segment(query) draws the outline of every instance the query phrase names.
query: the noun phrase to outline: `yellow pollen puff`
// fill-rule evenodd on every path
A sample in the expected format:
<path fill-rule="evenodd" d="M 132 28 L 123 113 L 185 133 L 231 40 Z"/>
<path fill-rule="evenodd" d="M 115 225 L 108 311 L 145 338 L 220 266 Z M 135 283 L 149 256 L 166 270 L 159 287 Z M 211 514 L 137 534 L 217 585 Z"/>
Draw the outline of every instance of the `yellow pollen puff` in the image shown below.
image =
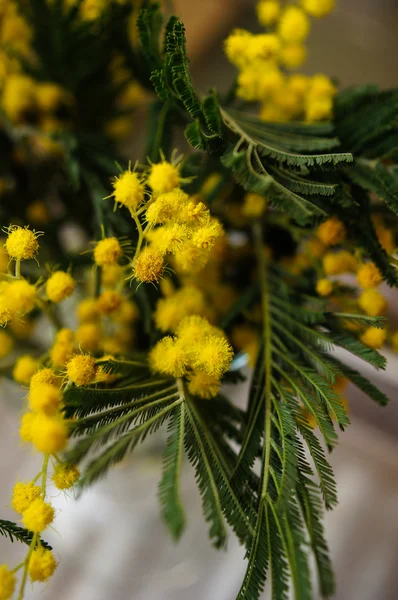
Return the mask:
<path fill-rule="evenodd" d="M 279 34 L 285 42 L 297 43 L 303 42 L 308 36 L 310 29 L 310 22 L 305 12 L 298 7 L 294 6 L 287 6 L 283 12 L 280 19 L 278 29 Z"/>
<path fill-rule="evenodd" d="M 225 41 L 224 47 L 226 55 L 230 62 L 239 67 L 241 67 L 245 65 L 247 61 L 247 48 L 252 38 L 252 34 L 246 30 L 239 29 L 235 29 L 228 37 Z"/>
<path fill-rule="evenodd" d="M 208 335 L 217 335 L 223 338 L 224 334 L 223 331 L 210 324 L 206 318 L 198 315 L 192 315 L 183 318 L 176 328 L 176 333 L 179 339 L 188 347 L 194 346 L 198 342 Z"/>
<path fill-rule="evenodd" d="M 117 263 L 123 253 L 120 243 L 116 237 L 110 237 L 102 240 L 97 243 L 94 249 L 94 259 L 95 263 L 99 266 L 111 265 Z"/>
<path fill-rule="evenodd" d="M 176 338 L 168 336 L 159 341 L 150 353 L 149 360 L 153 370 L 175 377 L 181 377 L 185 375 L 189 359 L 188 353 L 184 345 Z"/>
<path fill-rule="evenodd" d="M 50 417 L 41 414 L 37 414 L 32 421 L 31 426 L 31 441 L 37 450 L 46 454 L 51 454 L 56 453 L 64 449 L 67 443 L 68 435 L 68 430 L 67 425 L 60 417 Z"/>
<path fill-rule="evenodd" d="M 306 121 L 310 122 L 328 120 L 332 119 L 333 111 L 333 102 L 331 98 L 327 97 L 309 97 L 306 102 L 305 109 L 305 117 Z"/>
<path fill-rule="evenodd" d="M 157 250 L 152 250 L 149 246 L 140 253 L 133 266 L 133 274 L 134 278 L 143 283 L 157 283 L 162 277 L 164 272 L 165 266 L 164 260 L 162 254 Z"/>
<path fill-rule="evenodd" d="M 289 44 L 285 46 L 281 49 L 280 58 L 283 65 L 288 69 L 296 69 L 300 67 L 306 60 L 307 56 L 307 52 L 306 48 L 303 44 L 298 43 L 294 44 Z"/>
<path fill-rule="evenodd" d="M 76 286 L 76 282 L 69 273 L 62 271 L 57 271 L 52 274 L 46 283 L 46 291 L 48 298 L 51 302 L 57 303 L 62 301 L 73 294 Z"/>
<path fill-rule="evenodd" d="M 324 222 L 318 227 L 317 232 L 317 236 L 324 245 L 328 246 L 336 245 L 342 242 L 345 238 L 346 232 L 344 224 L 336 217 L 332 217 Z"/>
<path fill-rule="evenodd" d="M 106 290 L 98 297 L 97 302 L 97 308 L 99 313 L 105 315 L 110 315 L 116 311 L 120 306 L 122 302 L 122 297 L 119 292 L 111 290 Z"/>
<path fill-rule="evenodd" d="M 219 378 L 228 370 L 234 354 L 231 346 L 225 338 L 215 335 L 209 335 L 199 341 L 195 349 L 195 355 L 194 366 L 209 375 Z"/>
<path fill-rule="evenodd" d="M 58 411 L 61 405 L 62 397 L 61 393 L 59 389 L 47 383 L 42 383 L 34 386 L 30 391 L 28 400 L 29 406 L 33 412 L 42 413 L 51 416 L 55 415 Z"/>
<path fill-rule="evenodd" d="M 310 16 L 318 18 L 324 17 L 334 10 L 335 6 L 335 0 L 301 0 L 301 4 L 303 8 Z"/>
<path fill-rule="evenodd" d="M 368 327 L 360 337 L 361 342 L 367 346 L 374 349 L 380 349 L 383 345 L 386 339 L 386 334 L 387 336 L 386 330 L 373 327 Z"/>
<path fill-rule="evenodd" d="M 21 421 L 20 430 L 19 430 L 21 441 L 26 442 L 32 442 L 32 435 L 34 424 L 36 420 L 36 415 L 31 412 L 27 412 L 22 416 Z"/>
<path fill-rule="evenodd" d="M 181 212 L 189 201 L 189 197 L 186 193 L 179 189 L 174 189 L 173 191 L 160 194 L 153 203 L 148 206 L 146 213 L 146 219 L 148 223 L 154 224 L 162 224 L 174 220 L 179 219 Z"/>
<path fill-rule="evenodd" d="M 99 348 L 102 332 L 101 326 L 96 323 L 88 322 L 90 323 L 84 323 L 79 326 L 76 332 L 76 339 L 77 343 L 82 350 L 87 351 L 94 351 Z"/>
<path fill-rule="evenodd" d="M 309 77 L 305 75 L 296 73 L 298 74 L 293 74 L 288 78 L 287 83 L 289 89 L 295 94 L 301 98 L 307 93 L 310 83 Z"/>
<path fill-rule="evenodd" d="M 168 253 L 169 252 L 175 254 L 181 251 L 190 238 L 191 234 L 190 230 L 186 225 L 177 223 L 171 223 L 152 231 L 151 239 L 153 247 L 162 254 Z"/>
<path fill-rule="evenodd" d="M 40 533 L 50 524 L 51 524 L 54 518 L 54 510 L 51 505 L 40 498 L 35 498 L 30 504 L 23 514 L 23 525 L 29 530 L 35 533 Z"/>
<path fill-rule="evenodd" d="M 221 224 L 216 218 L 211 218 L 206 225 L 197 229 L 192 236 L 192 243 L 197 247 L 203 249 L 210 249 L 215 243 L 217 238 L 223 234 L 223 229 Z"/>
<path fill-rule="evenodd" d="M 125 268 L 118 264 L 114 264 L 110 265 L 106 265 L 102 267 L 102 276 L 101 281 L 104 287 L 110 288 L 114 287 L 124 278 L 125 272 Z"/>
<path fill-rule="evenodd" d="M 47 112 L 53 111 L 54 109 L 58 108 L 60 104 L 68 98 L 67 94 L 61 87 L 56 84 L 49 82 L 37 85 L 36 90 L 36 94 L 38 103 L 40 110 Z"/>
<path fill-rule="evenodd" d="M 66 372 L 69 379 L 78 386 L 83 386 L 88 385 L 95 380 L 97 370 L 95 359 L 89 355 L 81 354 L 73 357 L 68 363 L 66 368 Z"/>
<path fill-rule="evenodd" d="M 76 312 L 77 318 L 80 322 L 84 322 L 96 320 L 99 316 L 97 307 L 97 303 L 96 299 L 92 298 L 86 298 L 78 304 Z"/>
<path fill-rule="evenodd" d="M 0 567 L 0 600 L 9 600 L 12 596 L 14 592 L 16 583 L 16 578 L 14 574 L 8 568 L 4 563 Z"/>
<path fill-rule="evenodd" d="M 329 98 L 333 98 L 337 91 L 335 86 L 329 77 L 323 74 L 316 74 L 311 78 L 308 93 L 310 98 L 319 98 L 324 97 Z"/>
<path fill-rule="evenodd" d="M 326 278 L 324 278 L 317 281 L 316 288 L 317 293 L 321 296 L 329 296 L 333 290 L 333 282 Z"/>
<path fill-rule="evenodd" d="M 370 316 L 378 316 L 383 315 L 387 308 L 387 301 L 381 293 L 376 290 L 372 289 L 366 289 L 360 296 L 358 300 L 358 305 L 364 312 Z"/>
<path fill-rule="evenodd" d="M 207 374 L 199 371 L 193 374 L 189 378 L 188 385 L 188 389 L 191 394 L 198 396 L 204 399 L 211 399 L 217 396 L 219 392 L 220 388 L 220 382 L 218 378 Z"/>
<path fill-rule="evenodd" d="M 37 581 L 44 582 L 52 576 L 58 566 L 51 550 L 41 547 L 37 547 L 32 553 L 29 560 L 28 571 L 30 578 L 32 582 Z"/>
<path fill-rule="evenodd" d="M 33 482 L 23 483 L 25 482 L 17 482 L 13 489 L 13 494 L 11 503 L 14 510 L 18 513 L 22 513 L 26 510 L 33 500 L 40 497 L 41 493 L 41 488 Z"/>
<path fill-rule="evenodd" d="M 392 347 L 395 352 L 398 352 L 398 331 L 397 331 L 393 333 L 391 337 L 391 343 Z"/>
<path fill-rule="evenodd" d="M 23 385 L 29 385 L 31 379 L 33 375 L 36 371 L 38 367 L 38 362 L 30 355 L 22 355 L 16 362 L 12 374 L 15 381 Z"/>
<path fill-rule="evenodd" d="M 261 25 L 267 27 L 276 23 L 279 18 L 281 10 L 280 2 L 276 0 L 260 0 L 256 7 L 258 21 L 259 21 Z"/>
<path fill-rule="evenodd" d="M 30 381 L 30 389 L 33 390 L 37 386 L 44 384 L 47 384 L 55 387 L 59 387 L 60 378 L 49 368 L 45 368 L 35 372 Z"/>
<path fill-rule="evenodd" d="M 116 177 L 112 184 L 114 189 L 113 194 L 116 203 L 120 204 L 133 211 L 144 201 L 145 193 L 144 185 L 137 173 L 128 170 L 123 172 L 120 176 Z"/>
<path fill-rule="evenodd" d="M 324 255 L 323 260 L 323 267 L 325 274 L 329 276 L 334 275 L 338 275 L 347 272 L 355 272 L 357 269 L 357 261 L 355 257 L 347 251 L 343 250 L 338 252 L 332 253 L 330 252 Z"/>
<path fill-rule="evenodd" d="M 244 215 L 250 218 L 255 218 L 260 216 L 264 213 L 266 206 L 267 202 L 265 197 L 255 193 L 247 193 L 244 198 L 244 203 L 242 209 Z"/>
<path fill-rule="evenodd" d="M 6 288 L 6 295 L 15 311 L 22 314 L 29 312 L 34 308 L 37 297 L 37 291 L 36 286 L 29 284 L 26 280 L 22 279 L 11 282 Z"/>
<path fill-rule="evenodd" d="M 0 326 L 4 327 L 15 315 L 15 312 L 8 297 L 7 298 L 4 294 L 0 294 Z"/>
<path fill-rule="evenodd" d="M 33 259 L 37 253 L 39 246 L 37 239 L 38 234 L 30 229 L 17 226 L 10 226 L 8 230 L 8 236 L 5 244 L 5 248 L 10 258 L 17 260 Z"/>
<path fill-rule="evenodd" d="M 139 313 L 137 306 L 133 301 L 129 300 L 123 299 L 121 304 L 119 308 L 113 316 L 113 320 L 119 323 L 126 324 L 131 323 L 137 320 Z"/>
<path fill-rule="evenodd" d="M 176 166 L 166 161 L 162 161 L 162 162 L 151 165 L 150 171 L 147 182 L 155 194 L 162 194 L 171 191 L 180 186 L 180 174 L 178 166 Z"/>
<path fill-rule="evenodd" d="M 74 344 L 72 343 L 56 342 L 49 352 L 52 363 L 57 366 L 63 366 L 70 360 L 73 355 L 75 351 Z"/>
<path fill-rule="evenodd" d="M 268 60 L 275 59 L 279 54 L 281 47 L 281 43 L 279 37 L 274 34 L 258 34 L 252 36 L 249 40 L 246 50 L 247 58 L 248 62 L 260 60 Z"/>
<path fill-rule="evenodd" d="M 184 317 L 191 315 L 202 315 L 206 314 L 206 300 L 202 291 L 198 288 L 192 285 L 188 285 L 181 288 L 174 294 L 165 298 L 160 299 L 157 304 L 154 316 L 156 327 L 164 332 L 169 331 L 174 331 Z"/>
<path fill-rule="evenodd" d="M 0 359 L 5 357 L 6 356 L 13 350 L 14 344 L 13 338 L 5 332 L 1 330 L 0 331 Z"/>
<path fill-rule="evenodd" d="M 55 468 L 52 476 L 52 480 L 55 484 L 56 488 L 62 490 L 71 488 L 78 480 L 80 476 L 80 471 L 76 465 L 57 464 Z"/>
<path fill-rule="evenodd" d="M 66 344 L 73 343 L 75 338 L 75 335 L 73 330 L 68 328 L 61 328 L 57 333 L 55 339 L 56 343 Z"/>
<path fill-rule="evenodd" d="M 357 275 L 357 280 L 359 284 L 362 288 L 372 288 L 378 286 L 382 281 L 382 276 L 377 266 L 373 263 L 363 263 L 359 268 Z"/>

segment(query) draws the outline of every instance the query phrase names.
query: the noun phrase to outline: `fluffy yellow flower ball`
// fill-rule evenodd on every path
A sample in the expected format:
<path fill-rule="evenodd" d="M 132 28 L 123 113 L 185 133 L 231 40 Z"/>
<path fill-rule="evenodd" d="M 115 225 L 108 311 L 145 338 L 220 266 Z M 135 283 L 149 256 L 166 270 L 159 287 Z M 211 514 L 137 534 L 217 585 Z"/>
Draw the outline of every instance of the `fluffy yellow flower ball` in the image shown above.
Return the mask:
<path fill-rule="evenodd" d="M 41 489 L 40 486 L 36 485 L 32 482 L 25 483 L 23 482 L 17 482 L 13 489 L 13 494 L 11 503 L 14 510 L 18 513 L 22 514 L 35 499 L 40 497 L 41 493 Z"/>
<path fill-rule="evenodd" d="M 95 360 L 92 356 L 85 354 L 80 354 L 73 357 L 67 364 L 66 369 L 66 373 L 69 379 L 78 386 L 83 386 L 88 385 L 95 380 L 97 369 Z"/>
<path fill-rule="evenodd" d="M 13 377 L 15 381 L 23 385 L 29 385 L 31 379 L 33 375 L 36 371 L 38 367 L 38 362 L 30 355 L 22 355 L 16 362 L 12 372 Z"/>
<path fill-rule="evenodd" d="M 283 65 L 288 69 L 296 69 L 300 67 L 306 61 L 307 55 L 307 51 L 305 45 L 298 43 L 293 44 L 289 44 L 283 47 L 280 54 L 280 59 Z"/>
<path fill-rule="evenodd" d="M 252 34 L 246 30 L 240 29 L 235 29 L 228 37 L 225 41 L 224 46 L 225 53 L 229 61 L 237 67 L 243 67 L 247 62 L 247 49 L 251 39 L 252 39 Z"/>
<path fill-rule="evenodd" d="M 398 352 L 398 331 L 397 331 L 393 333 L 391 337 L 391 343 L 392 347 L 395 352 Z"/>
<path fill-rule="evenodd" d="M 266 206 L 267 202 L 265 197 L 255 193 L 247 193 L 244 198 L 244 203 L 242 209 L 243 214 L 250 218 L 256 218 L 260 216 L 264 213 Z"/>
<path fill-rule="evenodd" d="M 189 358 L 189 354 L 185 346 L 176 338 L 168 336 L 161 339 L 152 350 L 150 354 L 149 359 L 152 369 L 154 370 L 177 378 L 185 375 Z"/>
<path fill-rule="evenodd" d="M 180 176 L 179 167 L 172 164 L 166 161 L 161 161 L 160 163 L 152 164 L 150 170 L 147 182 L 155 194 L 162 194 L 168 192 L 170 192 L 179 186 L 181 181 Z"/>
<path fill-rule="evenodd" d="M 38 371 L 31 377 L 30 382 L 30 389 L 33 390 L 33 388 L 39 385 L 44 384 L 55 386 L 59 383 L 59 377 L 49 368 L 43 368 Z"/>
<path fill-rule="evenodd" d="M 357 273 L 357 280 L 360 286 L 365 289 L 368 288 L 372 288 L 378 286 L 382 281 L 382 276 L 378 268 L 374 263 L 370 262 L 371 263 L 365 263 L 360 266 Z"/>
<path fill-rule="evenodd" d="M 54 366 L 64 366 L 72 357 L 75 351 L 75 348 L 73 343 L 56 342 L 49 352 L 50 358 Z"/>
<path fill-rule="evenodd" d="M 116 311 L 120 306 L 122 302 L 122 297 L 119 292 L 111 290 L 106 290 L 97 298 L 97 306 L 98 312 L 104 315 L 110 315 Z"/>
<path fill-rule="evenodd" d="M 211 218 L 206 224 L 199 228 L 193 233 L 192 238 L 192 244 L 198 248 L 205 249 L 210 249 L 215 243 L 218 237 L 220 237 L 223 233 L 223 229 L 221 224 L 216 218 Z"/>
<path fill-rule="evenodd" d="M 33 80 L 26 76 L 17 74 L 11 74 L 6 78 L 3 91 L 2 104 L 3 109 L 9 119 L 15 122 L 20 122 L 28 111 L 35 107 L 36 99 L 36 88 Z"/>
<path fill-rule="evenodd" d="M 57 566 L 57 563 L 51 550 L 41 547 L 37 547 L 32 553 L 29 560 L 28 569 L 29 575 L 32 581 L 32 582 L 37 581 L 44 582 L 52 576 Z"/>
<path fill-rule="evenodd" d="M 383 345 L 386 339 L 386 330 L 373 327 L 368 327 L 365 331 L 360 338 L 361 342 L 367 346 L 374 349 L 380 349 Z"/>
<path fill-rule="evenodd" d="M 329 97 L 313 97 L 309 96 L 306 102 L 305 107 L 305 117 L 306 121 L 310 122 L 328 120 L 332 119 L 333 111 L 333 100 Z"/>
<path fill-rule="evenodd" d="M 324 17 L 334 10 L 335 6 L 335 0 L 301 0 L 301 4 L 303 8 L 310 16 L 319 18 Z"/>
<path fill-rule="evenodd" d="M 23 514 L 23 525 L 29 530 L 35 533 L 40 533 L 50 524 L 51 524 L 54 518 L 54 510 L 52 506 L 40 498 L 33 500 Z"/>
<path fill-rule="evenodd" d="M 321 296 L 329 296 L 333 290 L 333 282 L 326 278 L 324 278 L 317 281 L 316 288 L 317 293 Z"/>
<path fill-rule="evenodd" d="M 370 316 L 378 316 L 384 314 L 387 308 L 387 301 L 381 293 L 376 290 L 372 289 L 366 289 L 360 296 L 358 300 L 358 304 L 363 311 Z"/>
<path fill-rule="evenodd" d="M 219 392 L 220 388 L 220 382 L 218 378 L 207 374 L 203 372 L 198 371 L 189 377 L 188 388 L 189 392 L 194 395 L 198 396 L 205 399 L 210 399 L 216 397 Z"/>
<path fill-rule="evenodd" d="M 79 322 L 85 322 L 97 320 L 99 316 L 98 312 L 96 299 L 92 298 L 86 298 L 79 303 L 77 307 L 76 314 Z"/>
<path fill-rule="evenodd" d="M 114 264 L 118 262 L 123 253 L 120 243 L 116 237 L 110 237 L 99 241 L 96 245 L 94 249 L 94 261 L 98 266 L 102 266 Z"/>
<path fill-rule="evenodd" d="M 199 342 L 195 349 L 195 354 L 194 367 L 203 371 L 208 375 L 219 378 L 228 370 L 234 354 L 233 349 L 225 338 L 215 335 L 209 335 Z"/>
<path fill-rule="evenodd" d="M 333 218 L 328 219 L 319 226 L 317 230 L 317 236 L 324 245 L 329 246 L 336 245 L 342 242 L 345 238 L 346 232 L 344 224 L 336 217 L 331 217 Z"/>
<path fill-rule="evenodd" d="M 206 300 L 202 291 L 198 288 L 192 285 L 188 285 L 181 288 L 174 294 L 165 298 L 161 298 L 157 303 L 154 317 L 157 328 L 164 332 L 174 330 L 184 317 L 192 315 L 202 315 L 206 314 Z"/>
<path fill-rule="evenodd" d="M 75 465 L 57 464 L 55 468 L 53 473 L 52 480 L 55 484 L 56 488 L 62 490 L 71 488 L 78 480 L 80 476 L 80 472 L 77 466 Z"/>
<path fill-rule="evenodd" d="M 160 251 L 154 250 L 148 247 L 143 250 L 135 261 L 133 268 L 133 275 L 139 282 L 148 283 L 156 283 L 162 278 L 165 267 L 164 259 Z"/>
<path fill-rule="evenodd" d="M 12 281 L 6 288 L 6 295 L 10 302 L 16 312 L 23 314 L 30 312 L 34 308 L 37 297 L 37 291 L 36 287 L 23 279 Z"/>
<path fill-rule="evenodd" d="M 35 257 L 39 248 L 39 245 L 37 239 L 38 234 L 28 228 L 24 228 L 17 226 L 10 226 L 8 230 L 8 235 L 5 243 L 5 247 L 8 254 L 12 259 L 19 260 L 31 259 Z"/>
<path fill-rule="evenodd" d="M 0 359 L 8 355 L 12 350 L 14 346 L 14 342 L 12 337 L 5 332 L 1 330 L 0 331 Z"/>
<path fill-rule="evenodd" d="M 52 274 L 46 283 L 46 291 L 48 299 L 52 302 L 55 303 L 61 302 L 71 295 L 74 291 L 76 286 L 76 282 L 69 273 L 62 271 L 57 271 Z"/>
<path fill-rule="evenodd" d="M 120 176 L 116 177 L 112 184 L 114 189 L 112 195 L 116 203 L 124 206 L 130 210 L 135 210 L 144 200 L 145 190 L 144 185 L 137 173 L 128 170 L 123 172 Z"/>
<path fill-rule="evenodd" d="M 59 389 L 47 383 L 42 383 L 40 384 L 36 384 L 30 391 L 28 400 L 30 409 L 34 412 L 41 413 L 50 416 L 56 415 L 60 407 L 62 399 L 62 395 Z"/>
<path fill-rule="evenodd" d="M 91 322 L 81 324 L 76 331 L 76 340 L 79 347 L 84 351 L 94 351 L 99 348 L 102 334 L 102 330 L 101 325 Z"/>
<path fill-rule="evenodd" d="M 39 414 L 32 419 L 30 435 L 30 440 L 38 451 L 48 454 L 52 454 L 60 451 L 64 449 L 67 443 L 68 435 L 68 429 L 66 424 L 61 418 L 55 417 L 49 417 L 45 415 Z"/>
<path fill-rule="evenodd" d="M 22 416 L 21 421 L 20 429 L 19 431 L 21 440 L 24 442 L 32 442 L 32 435 L 33 429 L 36 419 L 36 415 L 31 412 L 27 412 Z"/>
<path fill-rule="evenodd" d="M 15 575 L 11 572 L 5 564 L 1 564 L 0 567 L 0 600 L 9 600 L 12 596 L 14 592 L 16 581 Z"/>
<path fill-rule="evenodd" d="M 0 295 L 0 326 L 2 327 L 6 326 L 9 321 L 15 316 L 15 312 L 8 297 L 4 295 Z"/>
<path fill-rule="evenodd" d="M 280 2 L 277 0 L 260 0 L 256 7 L 257 17 L 261 25 L 267 27 L 276 23 L 280 15 L 281 9 Z"/>
<path fill-rule="evenodd" d="M 293 6 L 286 7 L 281 16 L 278 29 L 279 34 L 284 41 L 290 43 L 299 43 L 304 41 L 308 36 L 310 29 L 310 22 L 305 12 L 298 7 Z"/>
<path fill-rule="evenodd" d="M 329 276 L 334 275 L 338 275 L 347 272 L 355 272 L 357 268 L 357 261 L 355 257 L 347 251 L 343 250 L 338 252 L 332 253 L 330 252 L 324 255 L 322 263 L 325 274 Z"/>

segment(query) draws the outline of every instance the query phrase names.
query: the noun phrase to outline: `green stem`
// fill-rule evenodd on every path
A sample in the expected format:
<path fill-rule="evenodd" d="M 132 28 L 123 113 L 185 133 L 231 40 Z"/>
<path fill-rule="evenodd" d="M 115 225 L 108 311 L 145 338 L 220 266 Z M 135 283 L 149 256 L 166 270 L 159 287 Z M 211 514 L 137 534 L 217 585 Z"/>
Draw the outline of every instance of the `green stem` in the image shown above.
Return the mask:
<path fill-rule="evenodd" d="M 16 260 L 15 263 L 15 277 L 16 279 L 20 279 L 21 277 L 21 262 L 20 260 Z"/>
<path fill-rule="evenodd" d="M 262 228 L 260 223 L 256 223 L 253 227 L 253 230 L 258 261 L 258 266 L 262 301 L 263 323 L 264 347 L 265 381 L 265 408 L 264 439 L 263 478 L 262 479 L 262 490 L 261 494 L 262 500 L 266 498 L 268 485 L 271 448 L 271 410 L 272 406 L 271 367 L 272 350 L 271 341 L 270 304 L 270 300 L 267 277 L 267 262 L 262 235 Z"/>
<path fill-rule="evenodd" d="M 30 545 L 29 550 L 24 562 L 24 570 L 21 582 L 18 598 L 17 600 L 23 600 L 27 579 L 28 573 L 28 569 L 31 556 L 39 538 L 39 534 L 34 534 L 32 541 Z"/>

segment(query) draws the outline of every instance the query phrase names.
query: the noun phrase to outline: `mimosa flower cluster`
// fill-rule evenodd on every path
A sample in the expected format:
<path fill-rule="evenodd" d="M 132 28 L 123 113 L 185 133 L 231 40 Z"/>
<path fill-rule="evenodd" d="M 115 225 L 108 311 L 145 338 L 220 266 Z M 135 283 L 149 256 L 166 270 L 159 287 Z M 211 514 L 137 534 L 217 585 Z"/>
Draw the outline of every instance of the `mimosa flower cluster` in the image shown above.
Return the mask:
<path fill-rule="evenodd" d="M 311 18 L 319 18 L 328 15 L 334 8 L 335 0 L 323 0 L 315 1 L 303 0 L 299 4 L 291 3 L 283 4 L 276 0 L 260 0 L 257 5 L 257 13 L 260 24 L 265 27 L 267 33 L 253 34 L 245 30 L 239 29 L 232 32 L 225 42 L 225 51 L 228 58 L 239 70 L 237 81 L 237 94 L 242 100 L 261 103 L 260 117 L 267 121 L 285 121 L 303 119 L 311 122 L 326 120 L 331 117 L 336 89 L 330 78 L 322 74 L 317 74 L 312 77 L 297 73 L 290 74 L 303 65 L 307 56 L 305 42 L 311 30 Z"/>

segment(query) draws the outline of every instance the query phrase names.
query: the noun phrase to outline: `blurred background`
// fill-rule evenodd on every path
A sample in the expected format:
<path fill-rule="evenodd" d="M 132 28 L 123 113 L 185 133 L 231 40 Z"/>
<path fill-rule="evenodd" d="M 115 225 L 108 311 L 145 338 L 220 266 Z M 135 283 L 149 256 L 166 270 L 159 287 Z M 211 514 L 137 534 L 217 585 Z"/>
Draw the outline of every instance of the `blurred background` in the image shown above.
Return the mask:
<path fill-rule="evenodd" d="M 183 494 L 189 517 L 188 529 L 178 546 L 173 546 L 159 517 L 156 488 L 160 476 L 162 438 L 114 470 L 107 480 L 98 484 L 76 502 L 70 497 L 55 491 L 53 500 L 58 512 L 54 527 L 45 537 L 55 547 L 60 563 L 57 573 L 47 586 L 28 588 L 26 598 L 48 600 L 185 600 L 234 600 L 244 572 L 243 553 L 232 538 L 226 552 L 216 552 L 209 547 L 201 513 L 200 502 L 190 470 L 186 464 L 183 480 Z M 398 356 L 388 352 L 389 365 L 386 372 L 378 373 L 370 366 L 365 374 L 384 390 L 391 399 L 389 407 L 381 409 L 350 388 L 347 393 L 353 425 L 343 436 L 331 459 L 337 476 L 340 504 L 333 513 L 327 515 L 326 526 L 337 577 L 337 600 L 395 600 L 398 596 L 398 573 L 395 565 L 398 551 L 398 409 L 395 397 L 398 386 Z M 382 88 L 398 84 L 398 4 L 397 0 L 339 0 L 337 10 L 328 18 L 315 22 L 309 41 L 309 58 L 304 69 L 309 75 L 320 71 L 337 78 L 342 86 L 367 82 L 378 83 Z M 235 71 L 223 55 L 222 41 L 232 27 L 241 27 L 258 31 L 252 0 L 177 0 L 172 4 L 185 23 L 195 80 L 199 89 L 205 90 L 211 86 L 227 90 Z M 16 477 L 29 479 L 37 470 L 38 458 L 20 445 L 17 435 L 20 401 L 11 384 L 2 383 L 0 390 L 0 451 L 2 459 L 2 481 L 0 497 L 3 518 L 16 518 L 9 506 L 11 489 Z M 17 561 L 21 548 L 0 538 L 0 563 Z M 387 292 L 390 302 L 390 317 L 398 322 L 397 295 Z M 237 401 L 245 396 L 244 388 L 234 391 Z"/>

